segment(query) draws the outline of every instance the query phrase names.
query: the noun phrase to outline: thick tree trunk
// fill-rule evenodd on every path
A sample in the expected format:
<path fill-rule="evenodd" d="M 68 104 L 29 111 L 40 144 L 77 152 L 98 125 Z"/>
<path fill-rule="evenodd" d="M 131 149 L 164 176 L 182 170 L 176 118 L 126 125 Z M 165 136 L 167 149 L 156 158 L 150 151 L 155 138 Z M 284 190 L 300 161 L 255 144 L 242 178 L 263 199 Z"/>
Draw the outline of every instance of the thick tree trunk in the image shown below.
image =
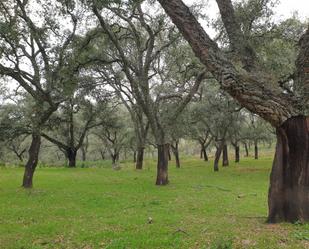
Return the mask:
<path fill-rule="evenodd" d="M 66 153 L 68 161 L 68 167 L 73 168 L 77 167 L 76 166 L 76 159 L 77 151 L 75 149 L 71 148 L 67 150 Z"/>
<path fill-rule="evenodd" d="M 240 149 L 239 145 L 236 145 L 235 148 L 235 161 L 237 164 L 240 160 Z"/>
<path fill-rule="evenodd" d="M 36 168 L 38 161 L 39 154 L 41 143 L 41 136 L 39 133 L 35 133 L 33 134 L 32 135 L 32 141 L 29 150 L 29 158 L 26 165 L 25 166 L 25 170 L 24 174 L 22 187 L 27 188 L 32 188 L 33 184 L 33 178 L 34 172 Z"/>
<path fill-rule="evenodd" d="M 142 169 L 143 167 L 144 152 L 144 148 L 143 147 L 139 147 L 141 148 L 138 148 L 137 152 L 136 165 L 136 169 Z"/>
<path fill-rule="evenodd" d="M 201 145 L 200 155 L 200 159 L 203 159 L 203 146 Z"/>
<path fill-rule="evenodd" d="M 270 178 L 270 185 L 268 201 L 269 207 L 269 212 L 268 221 L 272 223 L 283 221 L 293 222 L 298 221 L 309 221 L 309 138 L 309 119 L 302 116 L 290 118 L 281 127 L 277 128 L 277 142 L 276 151 Z"/>
<path fill-rule="evenodd" d="M 216 146 L 216 150 L 214 162 L 214 171 L 219 171 L 219 161 L 221 156 L 223 145 L 220 144 L 217 148 Z"/>
<path fill-rule="evenodd" d="M 157 169 L 157 174 L 156 185 L 167 185 L 168 183 L 168 160 L 169 148 L 169 144 L 164 144 L 162 145 L 157 145 L 158 154 Z"/>
<path fill-rule="evenodd" d="M 223 155 L 222 166 L 224 167 L 229 166 L 228 153 L 228 149 L 227 144 L 224 144 L 223 147 Z"/>
<path fill-rule="evenodd" d="M 258 157 L 258 145 L 257 141 L 254 141 L 254 155 L 255 155 L 254 157 L 257 161 Z"/>

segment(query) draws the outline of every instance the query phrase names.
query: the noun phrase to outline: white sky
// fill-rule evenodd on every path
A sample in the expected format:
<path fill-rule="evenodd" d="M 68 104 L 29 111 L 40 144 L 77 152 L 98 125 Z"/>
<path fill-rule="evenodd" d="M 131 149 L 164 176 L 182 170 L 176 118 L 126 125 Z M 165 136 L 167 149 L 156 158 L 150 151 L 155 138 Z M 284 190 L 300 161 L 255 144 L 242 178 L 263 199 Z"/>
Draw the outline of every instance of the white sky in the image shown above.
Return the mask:
<path fill-rule="evenodd" d="M 293 13 L 298 12 L 299 17 L 303 20 L 308 20 L 309 22 L 309 0 L 279 0 L 279 3 L 274 10 L 275 16 L 275 17 L 278 21 L 283 20 L 293 15 Z M 205 13 L 208 17 L 212 19 L 216 18 L 217 15 L 219 11 L 216 2 L 216 0 L 184 0 L 184 2 L 190 6 L 191 4 L 196 3 L 205 3 L 206 7 L 205 9 Z M 201 23 L 211 37 L 215 37 L 215 31 L 207 27 L 207 22 L 202 22 L 204 21 L 200 20 Z M 232 0 L 234 2 L 238 0 Z"/>

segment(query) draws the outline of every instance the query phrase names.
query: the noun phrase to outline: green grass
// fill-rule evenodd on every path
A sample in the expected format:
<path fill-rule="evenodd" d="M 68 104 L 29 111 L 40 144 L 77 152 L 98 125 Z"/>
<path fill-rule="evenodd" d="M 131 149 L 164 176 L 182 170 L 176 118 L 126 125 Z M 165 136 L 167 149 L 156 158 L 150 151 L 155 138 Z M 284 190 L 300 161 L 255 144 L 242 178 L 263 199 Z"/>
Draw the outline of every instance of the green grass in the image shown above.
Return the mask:
<path fill-rule="evenodd" d="M 162 187 L 155 186 L 155 161 L 148 160 L 143 171 L 135 171 L 132 163 L 123 163 L 121 171 L 114 171 L 106 165 L 92 163 L 98 167 L 70 169 L 66 168 L 38 168 L 34 180 L 35 188 L 27 192 L 20 187 L 23 168 L 0 168 L 0 248 L 85 248 L 143 248 L 147 249 L 156 248 L 168 249 L 189 248 L 309 248 L 309 224 L 282 224 L 270 225 L 265 223 L 267 212 L 267 192 L 271 161 L 271 157 L 265 157 L 259 160 L 245 159 L 238 165 L 233 164 L 226 168 L 220 168 L 220 172 L 213 172 L 211 162 L 206 163 L 196 159 L 189 158 L 182 160 L 182 169 L 176 169 L 172 161 L 169 174 L 170 185 Z M 150 216 L 153 220 L 152 224 L 147 223 Z"/>

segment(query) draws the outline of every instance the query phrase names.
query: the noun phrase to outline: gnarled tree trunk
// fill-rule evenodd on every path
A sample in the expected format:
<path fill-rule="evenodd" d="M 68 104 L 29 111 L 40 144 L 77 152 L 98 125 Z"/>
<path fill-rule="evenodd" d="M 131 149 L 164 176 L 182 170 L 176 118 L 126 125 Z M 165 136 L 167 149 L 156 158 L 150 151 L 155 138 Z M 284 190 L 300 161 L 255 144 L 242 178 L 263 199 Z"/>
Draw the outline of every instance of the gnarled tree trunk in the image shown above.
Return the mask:
<path fill-rule="evenodd" d="M 33 175 L 37 165 L 38 161 L 39 154 L 41 143 L 41 135 L 38 133 L 33 133 L 32 136 L 32 141 L 29 150 L 29 158 L 25 167 L 24 177 L 23 178 L 23 182 L 22 186 L 25 188 L 32 188 L 33 184 Z"/>
<path fill-rule="evenodd" d="M 142 169 L 143 167 L 144 152 L 144 148 L 142 147 L 141 147 L 137 149 L 136 165 L 136 169 Z"/>
<path fill-rule="evenodd" d="M 164 144 L 162 145 L 157 145 L 158 156 L 157 167 L 157 174 L 156 185 L 167 185 L 168 183 L 168 160 L 169 148 L 169 144 Z"/>
<path fill-rule="evenodd" d="M 270 185 L 268 201 L 269 205 L 269 212 L 268 221 L 273 223 L 274 222 L 287 221 L 291 222 L 300 221 L 309 221 L 309 132 L 309 118 L 298 116 L 300 117 L 289 118 L 281 127 L 277 128 L 277 146 L 270 179 Z"/>

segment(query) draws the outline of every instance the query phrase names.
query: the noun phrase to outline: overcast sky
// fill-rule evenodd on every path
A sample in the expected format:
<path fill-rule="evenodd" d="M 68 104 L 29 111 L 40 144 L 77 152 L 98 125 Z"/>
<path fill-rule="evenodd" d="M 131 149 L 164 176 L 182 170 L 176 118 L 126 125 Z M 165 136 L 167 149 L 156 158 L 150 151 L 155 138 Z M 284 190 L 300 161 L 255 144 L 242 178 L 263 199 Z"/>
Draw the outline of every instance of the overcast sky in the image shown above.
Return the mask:
<path fill-rule="evenodd" d="M 309 0 L 278 0 L 281 2 L 276 7 L 274 11 L 275 13 L 275 17 L 278 21 L 283 20 L 293 15 L 293 13 L 298 12 L 300 18 L 304 20 L 309 20 Z M 205 13 L 209 18 L 214 19 L 217 15 L 219 11 L 216 2 L 216 0 L 183 0 L 186 4 L 190 5 L 194 3 L 204 3 L 208 6 L 205 9 Z M 208 27 L 207 22 L 202 20 L 199 20 L 210 36 L 213 37 L 216 35 L 215 31 Z M 238 0 L 232 0 L 234 2 Z"/>

